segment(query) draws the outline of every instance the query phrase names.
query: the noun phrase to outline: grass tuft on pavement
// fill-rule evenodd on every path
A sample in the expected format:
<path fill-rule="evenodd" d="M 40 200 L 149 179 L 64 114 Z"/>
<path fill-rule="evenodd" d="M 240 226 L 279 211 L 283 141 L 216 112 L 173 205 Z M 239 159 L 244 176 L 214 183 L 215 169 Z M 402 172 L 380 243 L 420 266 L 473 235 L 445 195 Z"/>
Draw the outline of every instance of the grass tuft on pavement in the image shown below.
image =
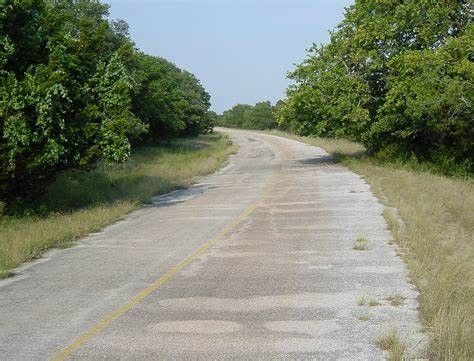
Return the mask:
<path fill-rule="evenodd" d="M 340 162 L 362 176 L 370 185 L 373 191 L 387 208 L 384 215 L 399 247 L 401 256 L 409 267 L 411 280 L 417 287 L 421 294 L 420 300 L 422 321 L 430 338 L 428 358 L 434 360 L 474 360 L 474 200 L 474 181 L 470 178 L 454 178 L 433 174 L 429 169 L 396 163 L 382 162 L 365 155 L 363 146 L 346 140 L 326 139 L 294 136 L 287 133 L 275 131 L 269 134 L 284 136 L 323 148 Z"/>
<path fill-rule="evenodd" d="M 398 307 L 404 305 L 405 301 L 406 298 L 400 294 L 395 294 L 385 299 L 390 302 L 390 305 L 394 307 Z"/>
<path fill-rule="evenodd" d="M 154 146 L 143 147 L 136 150 L 129 161 L 124 164 L 116 165 L 99 164 L 97 168 L 91 171 L 68 171 L 60 175 L 49 188 L 47 194 L 35 204 L 21 210 L 21 215 L 12 216 L 0 215 L 0 278 L 11 276 L 11 270 L 24 262 L 40 257 L 43 252 L 52 247 L 62 248 L 70 246 L 77 239 L 118 220 L 154 196 L 191 185 L 195 177 L 213 172 L 222 164 L 235 149 L 226 138 L 216 133 L 195 138 L 170 140 Z"/>
<path fill-rule="evenodd" d="M 359 251 L 369 250 L 368 244 L 369 243 L 367 239 L 362 237 L 359 238 L 355 240 L 357 241 L 354 242 L 353 249 Z"/>
<path fill-rule="evenodd" d="M 388 361 L 403 361 L 406 349 L 406 347 L 399 339 L 396 331 L 392 330 L 378 340 L 378 344 L 381 349 L 388 352 Z"/>

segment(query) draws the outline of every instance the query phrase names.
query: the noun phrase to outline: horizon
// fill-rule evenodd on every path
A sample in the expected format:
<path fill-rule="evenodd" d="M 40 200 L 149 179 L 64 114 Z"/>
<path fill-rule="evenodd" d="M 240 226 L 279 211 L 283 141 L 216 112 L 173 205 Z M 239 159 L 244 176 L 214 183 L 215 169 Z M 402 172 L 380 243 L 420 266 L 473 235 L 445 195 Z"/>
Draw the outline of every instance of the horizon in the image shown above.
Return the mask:
<path fill-rule="evenodd" d="M 162 57 L 191 72 L 199 79 L 211 96 L 212 110 L 221 113 L 237 104 L 254 104 L 261 101 L 269 101 L 273 104 L 283 98 L 290 81 L 285 75 L 305 58 L 307 49 L 314 43 L 318 44 L 328 42 L 330 32 L 343 18 L 344 8 L 353 2 L 349 0 L 325 1 L 262 1 L 258 2 L 240 1 L 151 1 L 107 0 L 110 7 L 110 19 L 124 19 L 130 25 L 130 35 L 139 49 L 149 54 Z"/>

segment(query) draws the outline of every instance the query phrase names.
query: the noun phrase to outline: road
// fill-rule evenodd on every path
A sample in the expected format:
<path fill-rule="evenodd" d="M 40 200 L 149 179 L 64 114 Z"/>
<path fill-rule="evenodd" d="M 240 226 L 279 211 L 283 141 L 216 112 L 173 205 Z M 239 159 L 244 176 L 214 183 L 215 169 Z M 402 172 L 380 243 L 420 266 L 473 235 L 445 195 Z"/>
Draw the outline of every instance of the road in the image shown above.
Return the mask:
<path fill-rule="evenodd" d="M 334 164 L 323 150 L 288 139 L 247 131 L 225 130 L 239 146 L 238 152 L 220 172 L 203 178 L 192 188 L 155 198 L 152 204 L 132 213 L 123 220 L 78 242 L 74 248 L 48 253 L 44 258 L 19 270 L 19 275 L 0 283 L 0 359 L 5 360 L 120 360 L 215 360 L 220 359 L 271 360 L 305 359 L 322 360 L 382 360 L 384 356 L 376 341 L 391 329 L 398 329 L 412 353 L 423 340 L 418 321 L 416 291 L 407 281 L 407 270 L 390 241 L 391 235 L 382 216 L 383 208 L 362 178 L 343 167 Z M 353 250 L 353 243 L 360 236 L 369 241 L 367 250 Z M 406 297 L 402 305 L 393 307 L 386 298 L 395 295 Z"/>

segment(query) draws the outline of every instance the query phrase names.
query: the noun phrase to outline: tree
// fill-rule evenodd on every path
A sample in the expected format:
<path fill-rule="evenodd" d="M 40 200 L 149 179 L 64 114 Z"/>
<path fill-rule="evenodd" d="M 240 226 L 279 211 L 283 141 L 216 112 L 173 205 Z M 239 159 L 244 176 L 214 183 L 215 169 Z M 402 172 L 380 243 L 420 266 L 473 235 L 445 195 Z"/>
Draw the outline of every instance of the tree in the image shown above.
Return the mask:
<path fill-rule="evenodd" d="M 195 76 L 188 72 L 180 69 L 173 64 L 162 58 L 140 53 L 136 55 L 135 76 L 138 87 L 132 98 L 132 108 L 135 115 L 149 126 L 149 138 L 153 140 L 173 136 L 195 135 L 210 131 L 212 127 L 208 113 L 210 105 L 210 97 Z"/>
<path fill-rule="evenodd" d="M 295 82 L 287 89 L 287 97 L 278 111 L 278 125 L 304 135 L 346 137 L 364 142 L 370 152 L 394 158 L 413 158 L 438 164 L 445 172 L 449 172 L 447 164 L 461 164 L 464 169 L 472 171 L 473 155 L 468 139 L 472 139 L 472 47 L 471 2 L 467 0 L 436 1 L 432 0 L 395 2 L 390 0 L 357 0 L 347 10 L 343 21 L 331 35 L 329 44 L 310 48 L 307 59 L 289 75 Z"/>
<path fill-rule="evenodd" d="M 108 6 L 97 0 L 23 0 L 2 0 L 0 11 L 0 138 L 0 202 L 7 201 L 10 205 L 18 201 L 33 199 L 46 189 L 57 173 L 70 168 L 91 168 L 101 160 L 108 162 L 125 162 L 130 155 L 132 144 L 173 136 L 195 135 L 213 130 L 213 119 L 209 112 L 210 96 L 194 76 L 164 59 L 139 53 L 130 39 L 128 25 L 124 20 L 108 21 Z"/>
<path fill-rule="evenodd" d="M 270 129 L 276 127 L 275 110 L 269 101 L 261 102 L 254 105 L 240 104 L 236 105 L 232 109 L 224 111 L 222 115 L 218 119 L 217 125 L 218 124 L 222 126 L 231 127 L 251 129 Z"/>
<path fill-rule="evenodd" d="M 389 64 L 389 74 L 387 78 L 387 93 L 384 105 L 379 110 L 378 117 L 372 126 L 368 144 L 373 152 L 393 153 L 409 158 L 412 153 L 422 160 L 434 160 L 446 173 L 451 169 L 461 168 L 474 172 L 473 156 L 474 152 L 474 114 L 473 110 L 474 96 L 474 46 L 474 27 L 470 26 L 468 31 L 460 37 L 448 39 L 445 45 L 435 50 L 429 49 L 408 51 L 392 59 Z"/>
<path fill-rule="evenodd" d="M 0 199 L 11 201 L 32 198 L 41 193 L 58 172 L 71 167 L 88 167 L 101 158 L 110 161 L 125 161 L 130 154 L 130 139 L 144 131 L 143 124 L 130 113 L 130 92 L 133 86 L 121 57 L 121 48 L 130 47 L 127 39 L 114 33 L 107 20 L 107 6 L 93 0 L 76 2 L 62 0 L 53 2 L 37 0 L 20 1 L 6 0 L 0 11 L 0 26 L 2 37 L 0 80 L 0 130 L 3 141 L 0 150 Z"/>

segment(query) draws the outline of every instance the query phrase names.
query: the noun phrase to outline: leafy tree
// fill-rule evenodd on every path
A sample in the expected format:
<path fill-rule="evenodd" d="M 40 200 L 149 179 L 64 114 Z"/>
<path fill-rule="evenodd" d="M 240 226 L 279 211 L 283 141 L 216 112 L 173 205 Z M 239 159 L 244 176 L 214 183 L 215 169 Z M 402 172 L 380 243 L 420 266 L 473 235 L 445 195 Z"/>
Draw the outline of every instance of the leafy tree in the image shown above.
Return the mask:
<path fill-rule="evenodd" d="M 252 105 L 242 104 L 237 104 L 232 108 L 223 112 L 223 113 L 219 118 L 218 124 L 222 126 L 228 127 L 243 128 L 245 123 L 247 122 L 246 117 L 248 113 L 252 108 Z"/>
<path fill-rule="evenodd" d="M 343 21 L 331 35 L 329 44 L 310 48 L 307 59 L 290 74 L 295 83 L 288 88 L 287 98 L 277 112 L 280 126 L 304 135 L 347 137 L 364 142 L 371 152 L 404 159 L 410 158 L 442 164 L 443 171 L 449 172 L 447 164 L 463 164 L 464 169 L 472 169 L 473 153 L 468 145 L 472 135 L 472 96 L 472 35 L 471 24 L 472 4 L 470 0 L 450 0 L 446 1 L 424 0 L 393 1 L 389 0 L 357 0 L 347 10 Z"/>
<path fill-rule="evenodd" d="M 250 113 L 247 117 L 247 121 L 246 126 L 252 129 L 271 129 L 276 127 L 276 123 L 274 115 L 274 111 L 273 107 L 269 101 L 264 102 L 260 102 L 255 105 L 252 109 Z"/>
<path fill-rule="evenodd" d="M 106 19 L 108 7 L 96 1 L 44 1 L 36 0 L 22 1 L 6 0 L 0 10 L 0 26 L 2 37 L 0 80 L 0 129 L 2 140 L 0 151 L 0 199 L 14 200 L 18 198 L 31 198 L 40 193 L 59 171 L 72 167 L 82 167 L 92 165 L 99 157 L 112 161 L 126 160 L 130 151 L 130 139 L 145 130 L 143 126 L 130 112 L 130 92 L 133 86 L 120 55 L 121 47 L 129 47 L 128 40 L 116 35 Z"/>
<path fill-rule="evenodd" d="M 193 136 L 211 131 L 213 126 L 208 113 L 210 106 L 210 95 L 205 90 L 198 79 L 192 74 L 186 71 L 182 71 L 180 84 L 185 101 L 183 110 L 185 122 L 185 128 L 182 135 L 189 135 Z"/>
<path fill-rule="evenodd" d="M 474 27 L 470 26 L 468 31 L 460 37 L 448 39 L 446 45 L 434 50 L 429 49 L 408 51 L 392 59 L 389 64 L 389 74 L 387 78 L 387 93 L 384 105 L 379 110 L 378 117 L 372 126 L 367 142 L 373 152 L 390 153 L 407 157 L 414 153 L 420 160 L 433 160 L 446 172 L 456 168 L 457 164 L 470 171 L 474 171 L 473 157 L 474 151 L 474 114 L 472 106 L 474 102 L 474 39 Z"/>
<path fill-rule="evenodd" d="M 210 97 L 196 78 L 190 73 L 180 69 L 165 59 L 138 53 L 135 74 L 139 86 L 133 97 L 133 112 L 150 127 L 149 138 L 158 139 L 171 136 L 195 135 L 201 132 L 208 132 L 213 128 L 207 113 L 210 106 Z"/>
<path fill-rule="evenodd" d="M 138 53 L 129 37 L 128 24 L 122 20 L 108 21 L 108 6 L 97 0 L 0 0 L 0 138 L 0 200 L 11 204 L 18 200 L 32 199 L 42 192 L 57 173 L 68 168 L 91 168 L 99 160 L 122 162 L 127 160 L 133 144 L 165 137 L 191 135 L 213 130 L 213 118 L 209 113 L 210 97 L 195 77 L 163 59 Z"/>
<path fill-rule="evenodd" d="M 219 116 L 216 112 L 210 110 L 207 112 L 208 126 L 208 131 L 206 132 L 212 132 L 213 128 L 218 124 Z"/>
<path fill-rule="evenodd" d="M 98 116 L 102 118 L 100 130 L 100 139 L 97 145 L 103 147 L 105 159 L 112 160 L 116 162 L 122 162 L 127 160 L 131 149 L 129 139 L 136 139 L 147 129 L 131 111 L 131 102 L 130 91 L 133 87 L 132 80 L 117 54 L 115 54 L 110 60 L 108 64 L 99 64 L 97 72 L 94 78 L 95 83 L 94 89 L 97 93 L 96 96 L 98 108 Z"/>
<path fill-rule="evenodd" d="M 244 104 L 238 104 L 231 109 L 223 112 L 223 113 L 218 119 L 217 124 L 228 127 L 252 129 L 270 129 L 276 127 L 275 110 L 269 101 L 256 103 L 255 106 Z"/>
<path fill-rule="evenodd" d="M 314 45 L 310 50 L 311 56 L 290 75 L 297 82 L 288 89 L 288 98 L 279 111 L 280 126 L 292 130 L 302 135 L 312 135 L 356 138 L 366 128 L 369 121 L 368 103 L 370 99 L 368 86 L 358 74 L 349 72 L 346 63 L 338 56 L 339 49 L 333 45 L 319 47 Z"/>
<path fill-rule="evenodd" d="M 144 123 L 149 125 L 150 129 L 149 137 L 153 139 L 163 138 L 170 135 L 177 135 L 184 130 L 185 126 L 184 117 L 182 110 L 182 93 L 179 88 L 180 70 L 171 63 L 164 59 L 140 53 L 136 55 L 137 61 L 136 78 L 139 86 L 133 97 L 133 111 Z"/>

